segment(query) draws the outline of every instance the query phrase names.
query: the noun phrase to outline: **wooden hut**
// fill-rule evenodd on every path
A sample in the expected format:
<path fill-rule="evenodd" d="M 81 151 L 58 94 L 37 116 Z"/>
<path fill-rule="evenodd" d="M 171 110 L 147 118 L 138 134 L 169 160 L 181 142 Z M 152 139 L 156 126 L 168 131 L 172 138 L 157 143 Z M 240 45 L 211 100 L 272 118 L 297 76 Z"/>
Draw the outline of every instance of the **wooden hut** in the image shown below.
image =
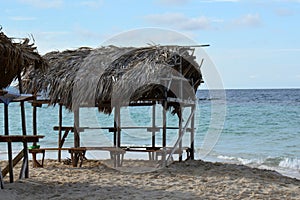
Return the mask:
<path fill-rule="evenodd" d="M 190 132 L 191 136 L 191 144 L 188 148 L 189 158 L 194 159 L 194 115 L 196 99 L 194 94 L 202 81 L 202 75 L 200 69 L 203 59 L 200 65 L 196 62 L 196 58 L 194 52 L 196 47 L 186 46 L 160 46 L 136 47 L 122 47 L 110 46 L 93 49 L 84 47 L 74 50 L 68 50 L 61 52 L 52 52 L 48 53 L 43 57 L 49 62 L 49 68 L 45 71 L 38 69 L 33 70 L 26 74 L 26 78 L 25 87 L 27 92 L 41 92 L 46 93 L 50 105 L 59 104 L 74 112 L 74 147 L 80 147 L 80 137 L 79 130 L 82 130 L 79 124 L 79 107 L 97 107 L 100 112 L 111 114 L 114 110 L 114 127 L 100 127 L 114 133 L 114 147 L 122 149 L 126 151 L 167 152 L 171 154 L 176 152 L 178 148 L 182 148 L 181 140 L 185 132 Z M 155 112 L 152 116 L 152 127 L 127 127 L 121 126 L 120 108 L 128 106 L 154 106 L 158 104 L 162 105 L 163 109 L 163 124 L 159 127 L 155 122 Z M 140 149 L 122 146 L 121 135 L 123 130 L 130 128 L 146 128 L 147 131 L 152 133 L 152 146 L 144 149 Z M 168 110 L 177 115 L 179 119 L 178 130 L 178 140 L 174 146 L 168 147 L 166 143 L 167 132 L 168 128 L 166 122 L 166 113 Z M 155 137 L 156 133 L 162 131 L 162 146 L 155 146 Z M 190 108 L 190 114 L 183 124 L 182 113 L 183 108 Z M 62 118 L 60 114 L 59 131 L 59 148 L 62 148 L 61 137 L 62 128 L 61 123 Z M 179 151 L 179 160 L 183 151 Z"/>
<path fill-rule="evenodd" d="M 9 95 L 5 88 L 10 85 L 13 80 L 17 79 L 21 83 L 21 77 L 29 68 L 34 69 L 44 69 L 46 65 L 43 58 L 37 53 L 36 48 L 33 43 L 30 43 L 28 38 L 23 39 L 19 39 L 19 42 L 15 42 L 14 39 L 7 37 L 0 29 L 0 81 L 0 95 L 4 100 L 8 94 Z M 21 113 L 21 117 L 22 133 L 13 135 L 9 134 L 8 107 L 8 102 L 4 102 L 2 99 L 0 102 L 4 104 L 4 134 L 0 134 L 0 142 L 4 142 L 7 143 L 8 149 L 8 166 L 1 171 L 4 177 L 8 172 L 10 175 L 10 182 L 13 182 L 13 166 L 19 161 L 23 158 L 23 162 L 22 169 L 20 174 L 20 178 L 26 178 L 29 176 L 28 169 L 28 163 L 27 142 L 34 142 L 38 141 L 39 136 L 28 136 L 26 130 L 25 111 L 24 106 L 24 102 L 34 97 L 32 96 L 20 96 L 17 98 L 13 98 L 11 102 L 20 102 Z M 24 149 L 17 155 L 15 159 L 12 158 L 12 142 L 23 142 Z M 22 93 L 22 84 L 18 84 L 20 93 Z"/>

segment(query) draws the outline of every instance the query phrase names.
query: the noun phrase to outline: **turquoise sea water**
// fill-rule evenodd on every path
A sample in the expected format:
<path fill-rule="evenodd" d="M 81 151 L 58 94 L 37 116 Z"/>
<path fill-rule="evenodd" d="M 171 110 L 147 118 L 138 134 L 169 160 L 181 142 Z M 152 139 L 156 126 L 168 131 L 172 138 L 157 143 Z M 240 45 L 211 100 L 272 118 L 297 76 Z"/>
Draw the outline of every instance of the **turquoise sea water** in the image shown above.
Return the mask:
<path fill-rule="evenodd" d="M 199 99 L 196 112 L 196 127 L 195 146 L 197 150 L 196 159 L 200 158 L 205 160 L 244 164 L 249 166 L 275 170 L 286 175 L 292 176 L 300 179 L 300 89 L 262 89 L 256 90 L 226 90 L 226 101 L 217 98 L 211 97 L 207 90 L 199 90 L 196 95 Z M 58 126 L 58 107 L 48 107 L 44 105 L 42 108 L 38 108 L 38 133 L 46 136 L 39 144 L 45 147 L 56 147 L 58 133 L 53 130 L 53 126 Z M 152 107 L 135 107 L 122 110 L 122 126 L 151 126 Z M 226 112 L 224 126 L 219 137 L 213 137 L 217 140 L 215 145 L 211 142 L 212 148 L 208 155 L 203 155 L 203 148 L 206 148 L 203 141 L 209 134 L 220 128 L 219 126 L 215 127 L 212 121 L 219 119 L 214 118 L 211 112 L 213 104 L 221 105 L 226 108 Z M 96 109 L 85 109 L 80 109 L 80 126 L 91 127 L 108 127 L 113 126 L 113 115 L 106 115 L 98 113 Z M 83 146 L 111 145 L 112 141 L 112 135 L 107 130 L 93 129 L 89 129 L 81 133 L 81 142 Z M 124 130 L 122 134 L 122 145 L 151 145 L 150 133 L 145 130 L 134 130 Z M 9 116 L 10 134 L 21 134 L 20 113 L 20 108 L 18 103 L 11 103 L 9 106 Z M 32 134 L 32 107 L 26 103 L 27 127 L 28 134 Z M 68 126 L 72 126 L 73 122 L 73 114 L 67 111 L 63 111 L 63 125 Z M 173 145 L 178 134 L 176 130 L 170 130 L 168 133 L 168 144 Z M 160 127 L 162 123 L 161 110 L 160 106 L 156 106 L 156 125 Z M 6 144 L 0 144 L 0 159 L 7 159 L 7 149 Z M 176 126 L 178 122 L 177 116 L 174 116 L 168 113 L 168 126 Z M 3 104 L 0 104 L 0 128 L 4 133 L 3 110 Z M 65 142 L 65 146 L 73 146 L 72 133 Z M 21 144 L 13 144 L 14 152 L 18 152 L 21 148 Z M 157 133 L 157 145 L 161 145 L 161 133 Z M 189 135 L 184 136 L 184 145 L 189 145 Z M 47 158 L 51 157 L 55 158 L 57 154 L 50 154 Z M 100 157 L 97 155 L 90 155 L 94 158 Z M 188 116 L 186 111 L 185 117 Z"/>

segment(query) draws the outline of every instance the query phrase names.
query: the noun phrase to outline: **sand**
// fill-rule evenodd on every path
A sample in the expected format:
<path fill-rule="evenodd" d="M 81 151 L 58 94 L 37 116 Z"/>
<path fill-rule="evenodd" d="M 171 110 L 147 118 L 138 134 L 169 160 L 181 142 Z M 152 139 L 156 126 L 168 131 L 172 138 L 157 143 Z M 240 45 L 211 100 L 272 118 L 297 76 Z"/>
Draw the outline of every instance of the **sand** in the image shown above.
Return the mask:
<path fill-rule="evenodd" d="M 283 176 L 276 172 L 252 168 L 240 165 L 216 163 L 204 162 L 200 160 L 194 161 L 175 162 L 168 167 L 151 172 L 139 173 L 126 172 L 109 168 L 106 161 L 87 160 L 83 164 L 83 168 L 73 168 L 72 166 L 57 162 L 53 160 L 46 160 L 44 168 L 32 168 L 30 162 L 30 178 L 26 179 L 18 180 L 17 177 L 19 171 L 15 169 L 16 174 L 14 183 L 8 183 L 8 177 L 5 177 L 5 189 L 0 190 L 0 199 L 20 199 L 24 200 L 29 199 L 91 199 L 164 199 L 300 199 L 300 180 L 290 178 Z M 125 161 L 130 165 L 134 166 L 139 162 Z M 131 167 L 132 171 L 139 171 L 136 167 Z M 4 161 L 0 161 L 0 166 L 4 166 Z"/>

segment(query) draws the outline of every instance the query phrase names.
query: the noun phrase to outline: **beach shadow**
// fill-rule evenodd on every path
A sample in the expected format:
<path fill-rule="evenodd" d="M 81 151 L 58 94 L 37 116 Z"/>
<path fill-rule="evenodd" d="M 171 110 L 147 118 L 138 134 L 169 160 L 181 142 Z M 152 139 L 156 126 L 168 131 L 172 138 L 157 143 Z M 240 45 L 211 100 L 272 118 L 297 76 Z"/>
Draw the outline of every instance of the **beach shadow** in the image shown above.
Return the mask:
<path fill-rule="evenodd" d="M 4 190 L 0 191 L 1 197 L 5 197 L 5 199 L 16 200 L 23 199 L 21 200 L 44 199 L 58 200 L 65 199 L 63 200 L 86 199 L 128 199 L 135 199 L 139 200 L 144 199 L 196 199 L 200 198 L 192 193 L 176 190 L 178 191 L 168 191 L 163 188 L 156 188 L 146 187 L 137 185 L 133 186 L 129 182 L 127 186 L 125 182 L 119 185 L 115 183 L 111 183 L 110 185 L 93 184 L 89 182 L 65 183 L 61 183 L 38 181 L 24 181 L 18 181 L 12 184 L 7 184 Z"/>
<path fill-rule="evenodd" d="M 298 179 L 285 176 L 273 170 L 261 169 L 250 167 L 243 165 L 216 162 L 216 163 L 199 160 L 190 160 L 182 162 L 175 162 L 168 166 L 166 169 L 172 171 L 173 169 L 177 171 L 182 174 L 188 175 L 192 173 L 196 174 L 202 177 L 225 177 L 223 176 L 229 177 L 233 179 L 242 178 L 253 179 L 253 181 L 268 181 L 266 182 L 293 184 L 300 185 L 300 180 Z"/>

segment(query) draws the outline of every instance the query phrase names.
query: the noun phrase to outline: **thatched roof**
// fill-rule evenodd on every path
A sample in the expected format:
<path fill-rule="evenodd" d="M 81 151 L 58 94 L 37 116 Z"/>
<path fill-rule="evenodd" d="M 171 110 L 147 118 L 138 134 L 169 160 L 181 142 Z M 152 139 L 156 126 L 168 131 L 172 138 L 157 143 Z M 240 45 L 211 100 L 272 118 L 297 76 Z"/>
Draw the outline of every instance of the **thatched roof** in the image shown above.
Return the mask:
<path fill-rule="evenodd" d="M 35 44 L 30 44 L 28 38 L 22 39 L 19 43 L 15 42 L 10 38 L 5 35 L 0 28 L 0 72 L 1 70 L 0 77 L 0 89 L 4 88 L 10 85 L 11 82 L 16 78 L 17 78 L 18 74 L 24 73 L 25 71 L 31 67 L 36 68 L 43 68 L 46 64 L 42 58 L 37 52 L 36 47 L 32 46 Z"/>
<path fill-rule="evenodd" d="M 112 111 L 112 107 L 117 103 L 122 105 L 145 100 L 160 102 L 166 100 L 165 91 L 168 97 L 178 98 L 181 94 L 181 99 L 190 100 L 195 98 L 195 92 L 202 81 L 202 75 L 200 71 L 200 66 L 195 62 L 194 49 L 189 47 L 169 46 L 150 46 L 141 48 L 108 46 L 94 49 L 88 48 L 82 48 L 60 52 L 51 52 L 42 57 L 48 61 L 50 67 L 44 72 L 38 69 L 34 70 L 27 74 L 26 88 L 28 92 L 36 91 L 47 91 L 51 104 L 61 103 L 71 110 L 75 106 L 82 105 L 97 106 L 101 112 L 109 113 Z M 184 80 L 180 83 L 185 87 L 182 93 L 178 90 L 179 85 L 179 81 L 166 81 L 173 77 L 177 77 L 178 80 Z M 168 107 L 174 108 L 178 107 L 178 102 L 168 102 Z"/>

